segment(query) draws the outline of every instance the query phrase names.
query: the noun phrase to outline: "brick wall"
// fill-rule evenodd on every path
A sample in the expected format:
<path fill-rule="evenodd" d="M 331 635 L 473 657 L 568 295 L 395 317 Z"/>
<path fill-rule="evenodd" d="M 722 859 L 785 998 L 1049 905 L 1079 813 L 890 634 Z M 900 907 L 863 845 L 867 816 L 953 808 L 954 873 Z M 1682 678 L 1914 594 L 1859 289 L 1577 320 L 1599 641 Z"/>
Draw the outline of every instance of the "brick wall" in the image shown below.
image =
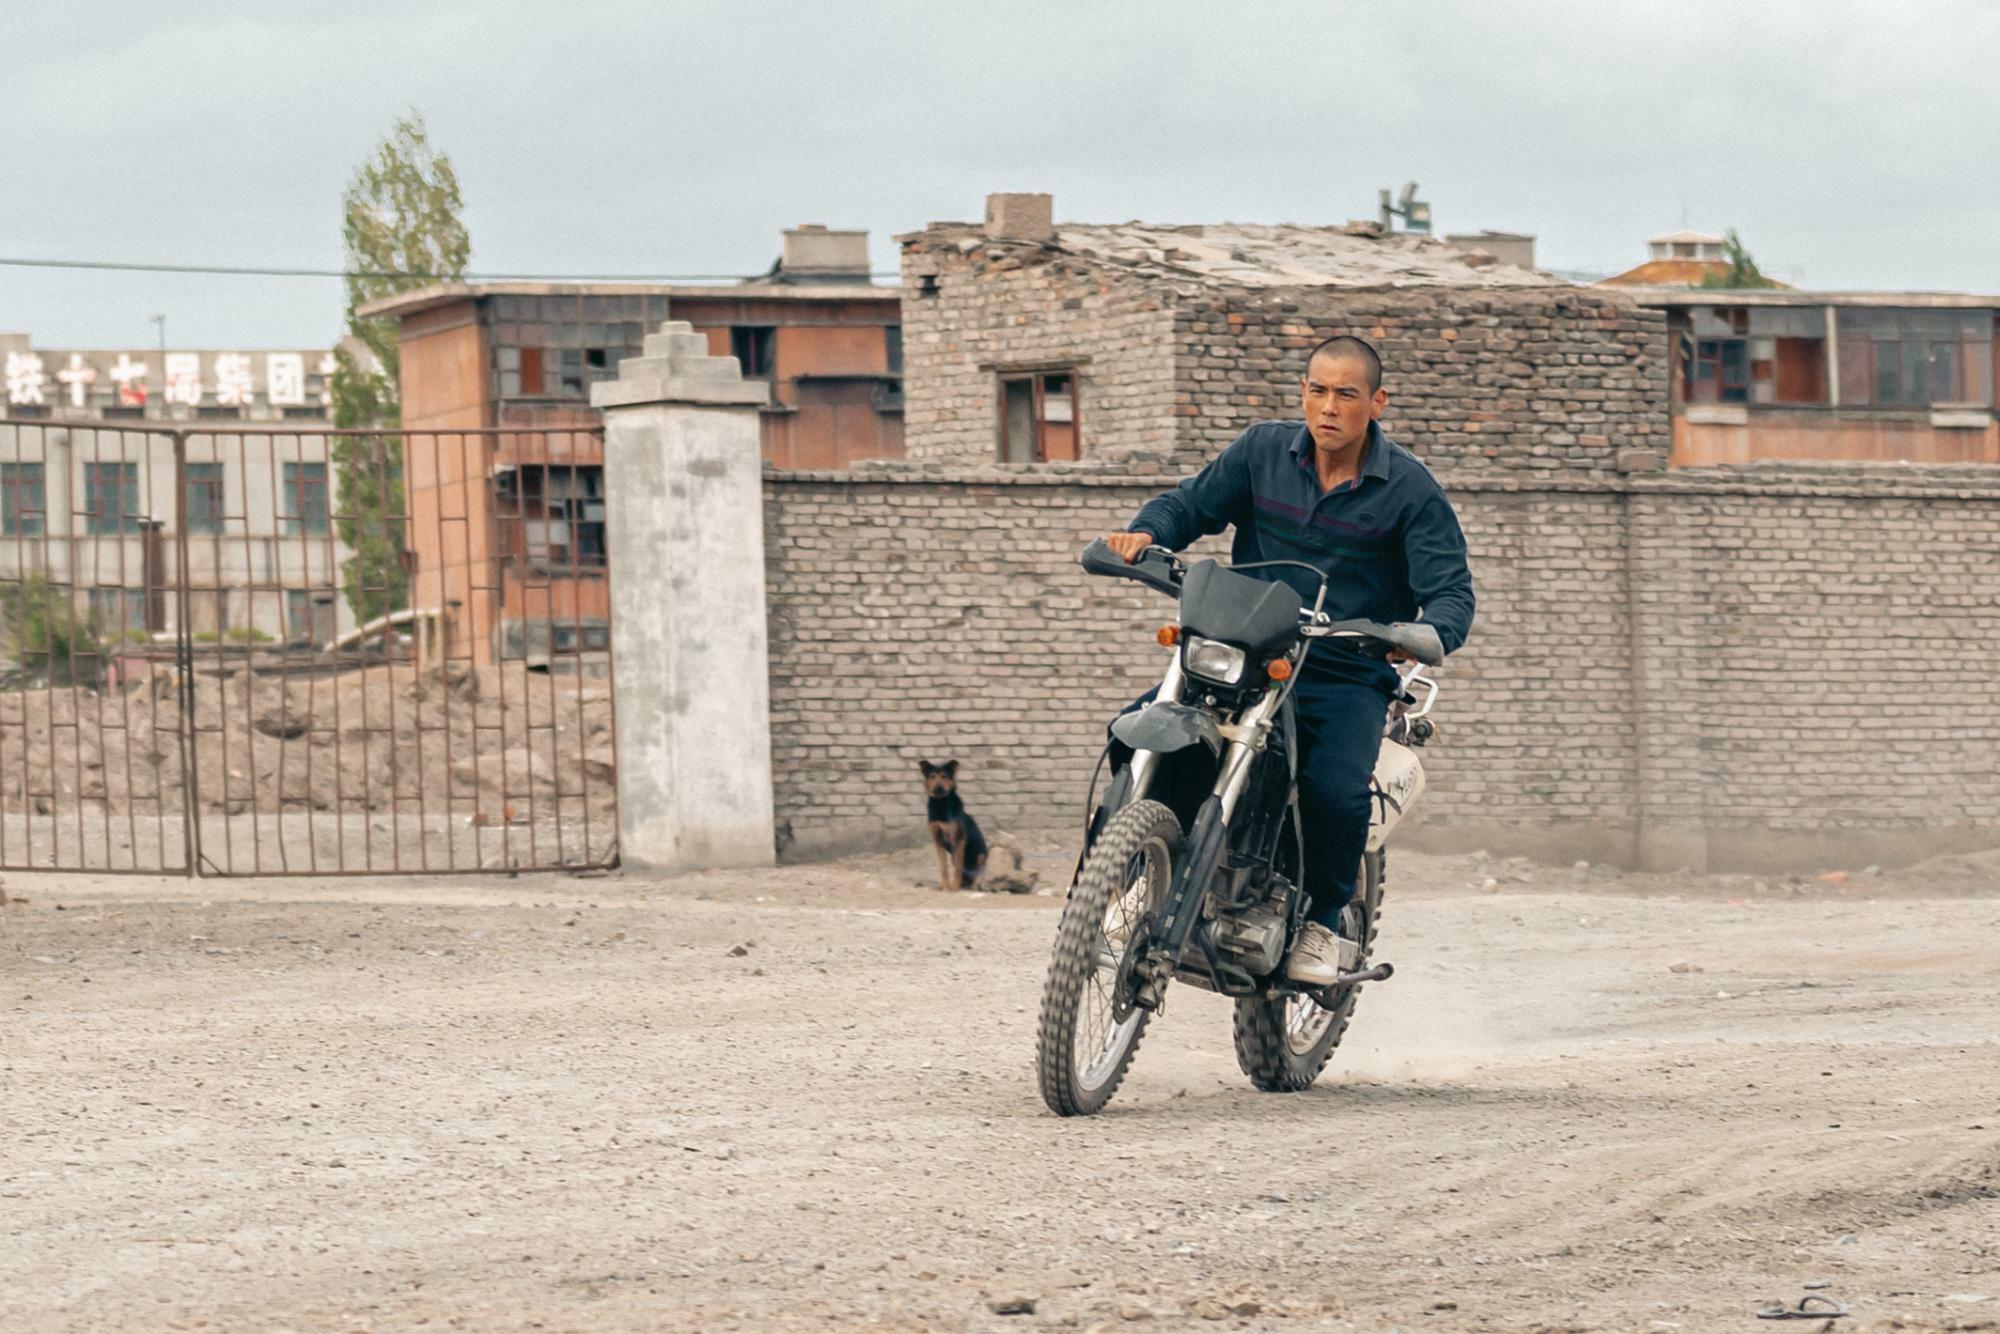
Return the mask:
<path fill-rule="evenodd" d="M 1985 646 L 2000 635 L 1992 572 L 2000 562 L 2000 480 L 1976 470 L 1820 469 L 1622 476 L 1462 474 L 1449 484 L 1470 538 L 1481 609 L 1472 642 L 1448 664 L 1417 843 L 1672 865 L 1777 866 L 1904 858 L 1946 848 L 2000 844 L 2000 775 L 1990 760 L 2000 722 L 2000 676 L 1985 666 Z M 916 760 L 960 758 L 972 809 L 997 829 L 1077 820 L 1108 714 L 1158 677 L 1160 652 L 1150 638 L 1171 607 L 1144 589 L 1085 577 L 1073 559 L 1088 538 L 1123 522 L 1167 477 L 950 471 L 937 465 L 845 474 L 767 474 L 765 493 L 777 813 L 793 856 L 920 836 Z"/>
<path fill-rule="evenodd" d="M 1036 246 L 967 240 L 968 251 L 944 244 L 923 253 L 921 269 L 906 263 L 903 315 L 906 456 L 979 468 L 997 458 L 997 370 L 1050 365 L 1076 365 L 1086 452 L 1093 460 L 1118 462 L 1139 455 L 1162 455 L 1171 447 L 1174 432 L 1172 326 L 1167 294 L 1137 280 L 1082 265 Z M 935 283 L 936 295 L 923 295 L 926 275 Z"/>
<path fill-rule="evenodd" d="M 1237 289 L 1167 282 L 1037 245 L 995 241 L 949 228 L 914 238 L 906 250 L 904 311 L 908 457 L 977 468 L 993 460 L 996 447 L 995 367 L 1078 363 L 1082 380 L 1085 458 L 1117 464 L 1140 458 L 1184 470 L 1200 467 L 1254 420 L 1296 416 L 1302 355 L 1333 332 L 1359 333 L 1381 347 L 1391 401 L 1386 428 L 1441 471 L 1611 473 L 1622 449 L 1668 449 L 1664 315 L 1637 307 L 1627 295 L 1579 288 Z"/>
<path fill-rule="evenodd" d="M 1109 715 L 1154 682 L 1163 663 L 1152 633 L 1174 613 L 1171 601 L 1134 585 L 1090 578 L 1075 563 L 1076 554 L 1166 482 L 989 474 L 938 475 L 882 470 L 878 481 L 837 474 L 768 474 L 765 501 L 773 756 L 780 839 L 796 855 L 865 847 L 922 833 L 917 760 L 961 760 L 967 801 L 988 831 L 1077 818 Z"/>
<path fill-rule="evenodd" d="M 1633 479 L 1631 532 L 1645 558 L 1635 566 L 1634 605 L 1638 610 L 1641 803 L 1654 862 L 1698 862 L 1702 848 L 1722 864 L 1788 864 L 1831 857 L 1889 862 L 1950 850 L 2000 845 L 2000 768 L 1992 761 L 2000 724 L 2000 674 L 1992 670 L 1990 646 L 2000 635 L 1994 571 L 2000 567 L 2000 479 L 1986 468 L 1831 467 L 1793 470 L 1704 470 Z"/>
<path fill-rule="evenodd" d="M 1433 287 L 1374 291 L 1316 289 L 1253 293 L 1208 292 L 1177 304 L 1175 411 L 1182 424 L 1177 460 L 1204 461 L 1255 420 L 1297 416 L 1303 356 L 1320 339 L 1345 332 L 1368 338 L 1382 353 L 1390 404 L 1384 428 L 1441 472 L 1454 476 L 1491 471 L 1605 474 L 1615 471 L 1619 450 L 1652 448 L 1664 456 L 1670 435 L 1666 400 L 1664 316 L 1635 306 L 1628 297 L 1575 288 L 1484 290 Z"/>

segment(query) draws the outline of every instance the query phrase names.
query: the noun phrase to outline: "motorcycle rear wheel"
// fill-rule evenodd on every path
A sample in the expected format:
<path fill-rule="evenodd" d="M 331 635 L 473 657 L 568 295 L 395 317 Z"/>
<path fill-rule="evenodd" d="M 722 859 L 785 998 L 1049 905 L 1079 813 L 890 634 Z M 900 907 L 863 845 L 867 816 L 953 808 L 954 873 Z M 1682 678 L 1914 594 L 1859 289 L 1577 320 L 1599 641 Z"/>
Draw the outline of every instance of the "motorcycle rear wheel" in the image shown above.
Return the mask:
<path fill-rule="evenodd" d="M 1361 984 L 1342 987 L 1331 1010 L 1304 994 L 1268 999 L 1257 997 L 1239 998 L 1234 1006 L 1234 1044 L 1240 1068 L 1261 1092 L 1300 1092 L 1314 1084 L 1341 1040 L 1352 1017 Z M 1343 912 L 1342 935 L 1361 943 L 1359 968 L 1365 968 L 1372 953 L 1381 907 L 1383 856 L 1379 850 L 1364 856 L 1355 897 Z"/>
<path fill-rule="evenodd" d="M 1165 901 L 1183 834 L 1178 819 L 1164 804 L 1144 799 L 1119 811 L 1103 828 L 1084 863 L 1062 915 L 1044 989 L 1038 1033 L 1038 1074 L 1041 1094 L 1052 1111 L 1063 1116 L 1095 1114 L 1110 1100 L 1130 1065 L 1151 1015 L 1123 997 L 1133 943 L 1145 940 Z"/>

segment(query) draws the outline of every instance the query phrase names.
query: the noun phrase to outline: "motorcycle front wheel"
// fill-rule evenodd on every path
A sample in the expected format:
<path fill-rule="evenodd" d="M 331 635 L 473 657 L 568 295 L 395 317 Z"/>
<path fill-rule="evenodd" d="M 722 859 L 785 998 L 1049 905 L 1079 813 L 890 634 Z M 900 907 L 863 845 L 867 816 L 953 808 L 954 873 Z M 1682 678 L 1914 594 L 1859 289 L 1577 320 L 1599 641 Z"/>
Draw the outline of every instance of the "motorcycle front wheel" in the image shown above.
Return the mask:
<path fill-rule="evenodd" d="M 1234 1044 L 1240 1067 L 1258 1090 L 1268 1092 L 1298 1092 L 1310 1087 L 1324 1068 L 1349 1025 L 1362 984 L 1353 984 L 1340 988 L 1333 1008 L 1324 1007 L 1311 997 L 1297 994 L 1270 999 L 1255 997 L 1238 998 L 1235 1005 Z M 1361 944 L 1358 968 L 1366 968 L 1374 945 L 1381 905 L 1383 857 L 1379 851 L 1364 856 L 1354 898 L 1342 912 L 1342 935 Z"/>
<path fill-rule="evenodd" d="M 1062 915 L 1044 989 L 1038 1032 L 1038 1075 L 1042 1096 L 1052 1111 L 1064 1116 L 1095 1114 L 1108 1102 L 1128 1069 L 1151 1013 L 1130 1003 L 1130 984 L 1135 951 L 1148 937 L 1171 884 L 1183 832 L 1173 811 L 1156 801 L 1142 800 L 1122 809 L 1106 824 L 1085 860 Z"/>

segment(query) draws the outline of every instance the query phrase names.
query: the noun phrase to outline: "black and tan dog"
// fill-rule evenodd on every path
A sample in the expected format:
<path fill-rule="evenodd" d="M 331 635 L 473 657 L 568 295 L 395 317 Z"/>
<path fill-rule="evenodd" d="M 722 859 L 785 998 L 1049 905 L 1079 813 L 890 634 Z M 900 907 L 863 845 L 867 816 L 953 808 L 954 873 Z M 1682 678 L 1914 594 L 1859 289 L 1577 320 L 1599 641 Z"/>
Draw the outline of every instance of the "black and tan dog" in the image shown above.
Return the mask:
<path fill-rule="evenodd" d="M 954 758 L 939 766 L 920 760 L 926 797 L 929 828 L 939 859 L 942 889 L 947 891 L 972 888 L 985 869 L 988 855 L 988 846 L 976 823 L 966 810 L 956 788 L 957 762 Z"/>

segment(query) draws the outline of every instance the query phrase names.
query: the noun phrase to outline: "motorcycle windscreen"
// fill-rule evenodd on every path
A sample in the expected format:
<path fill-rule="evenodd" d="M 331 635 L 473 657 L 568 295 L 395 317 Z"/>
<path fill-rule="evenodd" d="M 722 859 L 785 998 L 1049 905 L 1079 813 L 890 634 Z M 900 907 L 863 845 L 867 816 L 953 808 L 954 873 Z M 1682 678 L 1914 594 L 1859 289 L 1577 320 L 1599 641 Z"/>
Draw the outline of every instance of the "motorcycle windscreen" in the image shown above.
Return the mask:
<path fill-rule="evenodd" d="M 1304 605 L 1297 591 L 1287 584 L 1240 575 L 1208 560 L 1194 565 L 1186 574 L 1181 593 L 1180 618 L 1184 633 L 1241 646 L 1254 658 L 1268 657 L 1288 649 L 1298 635 L 1298 617 Z"/>

